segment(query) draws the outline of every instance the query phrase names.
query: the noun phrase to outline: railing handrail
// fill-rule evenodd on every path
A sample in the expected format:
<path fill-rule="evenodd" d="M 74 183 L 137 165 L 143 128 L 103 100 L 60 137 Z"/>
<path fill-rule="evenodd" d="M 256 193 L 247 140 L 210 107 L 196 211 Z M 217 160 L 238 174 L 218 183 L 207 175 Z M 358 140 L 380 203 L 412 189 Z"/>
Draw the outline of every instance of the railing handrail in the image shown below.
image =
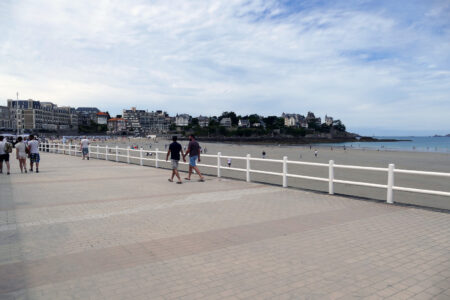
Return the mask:
<path fill-rule="evenodd" d="M 217 165 L 211 165 L 202 163 L 197 165 L 204 167 L 213 168 L 217 168 L 217 177 L 221 177 L 221 170 L 224 169 L 246 173 L 246 181 L 250 182 L 250 174 L 252 173 L 282 176 L 282 187 L 288 187 L 287 178 L 295 178 L 312 180 L 325 182 L 329 182 L 329 194 L 334 194 L 334 183 L 380 188 L 387 189 L 387 203 L 393 203 L 393 191 L 401 191 L 417 193 L 437 195 L 450 197 L 450 192 L 430 190 L 396 186 L 394 184 L 394 173 L 433 176 L 450 177 L 450 173 L 442 172 L 423 171 L 403 169 L 396 169 L 394 164 L 389 164 L 388 168 L 373 167 L 350 165 L 334 164 L 334 160 L 330 160 L 328 164 L 324 163 L 305 162 L 288 160 L 286 156 L 281 159 L 268 159 L 251 157 L 249 153 L 246 157 L 228 155 L 224 155 L 219 152 L 217 155 L 211 154 L 202 154 L 202 157 L 213 158 L 217 158 Z M 157 147 L 153 150 L 140 148 L 138 149 L 113 147 L 107 145 L 102 146 L 98 145 L 90 145 L 89 157 L 94 153 L 99 160 L 99 155 L 104 155 L 106 161 L 111 156 L 115 156 L 115 161 L 119 162 L 119 158 L 127 158 L 127 163 L 131 163 L 131 159 L 139 160 L 140 165 L 143 165 L 143 161 L 154 161 L 157 169 L 159 166 L 159 162 L 166 160 L 158 158 L 158 154 L 166 154 L 166 151 L 160 151 Z M 334 168 L 387 172 L 388 176 L 387 184 L 379 184 L 366 182 L 343 180 L 334 178 Z M 301 165 L 305 165 L 329 168 L 329 178 L 302 175 L 298 174 L 289 174 L 287 171 L 288 164 Z M 79 144 L 41 143 L 40 147 L 54 153 L 73 154 L 77 155 L 81 152 Z M 254 169 L 251 169 L 250 164 L 253 161 L 260 161 L 276 163 L 281 163 L 283 167 L 283 172 L 277 172 Z M 246 161 L 246 168 L 226 167 L 221 166 L 221 161 L 228 158 Z M 154 158 L 143 157 L 143 153 L 151 153 L 155 155 Z M 140 156 L 130 156 L 130 152 L 137 152 Z M 118 152 L 126 151 L 126 155 Z M 189 164 L 181 161 L 180 164 Z M 90 151 L 93 149 L 97 150 L 97 152 Z M 100 153 L 100 149 L 106 151 Z"/>

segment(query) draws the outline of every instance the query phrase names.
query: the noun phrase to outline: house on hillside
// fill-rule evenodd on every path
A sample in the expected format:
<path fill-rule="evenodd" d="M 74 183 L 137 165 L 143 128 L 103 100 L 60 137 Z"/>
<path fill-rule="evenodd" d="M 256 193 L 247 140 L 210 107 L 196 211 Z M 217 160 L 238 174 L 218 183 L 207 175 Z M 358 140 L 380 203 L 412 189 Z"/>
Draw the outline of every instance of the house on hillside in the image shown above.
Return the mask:
<path fill-rule="evenodd" d="M 175 122 L 176 126 L 181 127 L 185 127 L 189 125 L 191 120 L 191 116 L 187 114 L 181 114 L 179 115 L 177 114 Z"/>
<path fill-rule="evenodd" d="M 243 128 L 249 128 L 250 126 L 250 121 L 247 119 L 239 119 L 238 123 L 238 127 Z"/>
<path fill-rule="evenodd" d="M 232 123 L 231 118 L 222 118 L 220 121 L 220 126 L 226 127 L 228 128 L 232 127 Z"/>

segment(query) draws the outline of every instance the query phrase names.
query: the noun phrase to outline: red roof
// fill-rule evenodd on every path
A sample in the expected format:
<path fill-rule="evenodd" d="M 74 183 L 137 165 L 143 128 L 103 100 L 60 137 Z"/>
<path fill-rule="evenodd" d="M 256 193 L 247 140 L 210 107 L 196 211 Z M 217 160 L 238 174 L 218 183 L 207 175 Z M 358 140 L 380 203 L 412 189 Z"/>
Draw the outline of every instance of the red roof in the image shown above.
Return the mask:
<path fill-rule="evenodd" d="M 108 116 L 108 114 L 104 112 L 98 112 L 97 115 L 99 115 L 100 117 L 100 115 L 104 116 Z"/>
<path fill-rule="evenodd" d="M 124 119 L 122 118 L 112 118 L 108 120 L 111 121 L 119 121 L 123 120 L 124 122 Z"/>

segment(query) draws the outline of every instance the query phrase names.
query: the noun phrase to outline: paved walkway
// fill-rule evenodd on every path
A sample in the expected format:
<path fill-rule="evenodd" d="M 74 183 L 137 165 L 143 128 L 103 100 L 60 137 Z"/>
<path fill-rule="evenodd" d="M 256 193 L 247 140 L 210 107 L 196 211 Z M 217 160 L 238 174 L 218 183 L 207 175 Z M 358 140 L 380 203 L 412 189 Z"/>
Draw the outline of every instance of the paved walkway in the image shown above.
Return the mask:
<path fill-rule="evenodd" d="M 79 158 L 43 153 L 41 173 L 0 175 L 0 299 L 340 299 L 364 298 L 373 299 L 450 299 L 450 214 L 393 206 L 283 188 L 223 179 L 210 178 L 204 183 L 194 181 L 179 185 L 167 181 L 169 171 L 146 167 L 94 160 L 82 162 Z"/>

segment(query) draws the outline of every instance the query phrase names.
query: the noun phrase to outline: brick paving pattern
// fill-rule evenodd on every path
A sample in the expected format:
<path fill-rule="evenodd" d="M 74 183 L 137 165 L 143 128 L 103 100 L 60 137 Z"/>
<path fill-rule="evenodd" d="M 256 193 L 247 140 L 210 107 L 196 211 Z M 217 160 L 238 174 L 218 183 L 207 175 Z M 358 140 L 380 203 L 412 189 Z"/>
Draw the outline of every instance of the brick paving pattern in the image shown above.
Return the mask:
<path fill-rule="evenodd" d="M 85 161 L 72 157 L 43 154 L 41 174 L 16 174 L 0 176 L 0 299 L 450 299 L 450 214 L 359 200 L 277 187 L 209 177 L 206 184 L 194 181 L 179 185 L 167 182 L 169 171 L 97 160 Z"/>

